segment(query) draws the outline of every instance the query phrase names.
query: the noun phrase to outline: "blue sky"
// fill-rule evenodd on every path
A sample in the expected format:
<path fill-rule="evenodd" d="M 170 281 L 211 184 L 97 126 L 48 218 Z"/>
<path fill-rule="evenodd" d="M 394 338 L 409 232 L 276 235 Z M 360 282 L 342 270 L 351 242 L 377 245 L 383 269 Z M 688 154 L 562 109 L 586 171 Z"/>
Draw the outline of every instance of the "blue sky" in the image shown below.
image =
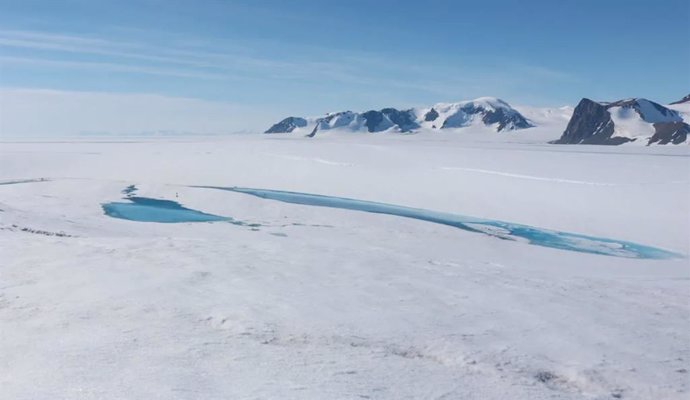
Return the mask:
<path fill-rule="evenodd" d="M 0 87 L 14 93 L 21 89 L 81 92 L 122 97 L 131 94 L 191 98 L 199 101 L 232 105 L 234 112 L 252 114 L 252 126 L 280 115 L 316 115 L 342 109 L 362 110 L 390 106 L 402 107 L 468 99 L 483 96 L 498 96 L 513 104 L 550 105 L 576 104 L 582 96 L 606 101 L 627 97 L 645 97 L 664 103 L 680 98 L 690 90 L 690 3 L 686 0 L 639 0 L 485 1 L 323 1 L 59 0 L 0 0 Z"/>

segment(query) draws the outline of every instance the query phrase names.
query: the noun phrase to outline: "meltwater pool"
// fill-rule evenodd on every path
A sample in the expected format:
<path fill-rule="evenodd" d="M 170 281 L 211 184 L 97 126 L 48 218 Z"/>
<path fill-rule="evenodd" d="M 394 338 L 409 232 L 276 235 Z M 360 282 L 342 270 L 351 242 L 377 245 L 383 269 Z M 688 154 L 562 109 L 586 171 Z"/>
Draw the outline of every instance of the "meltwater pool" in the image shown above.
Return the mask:
<path fill-rule="evenodd" d="M 479 233 L 506 240 L 524 241 L 528 244 L 576 252 L 629 258 L 650 259 L 663 259 L 682 258 L 683 255 L 663 249 L 626 241 L 551 230 L 519 224 L 495 220 L 483 219 L 423 209 L 348 198 L 297 192 L 266 189 L 212 186 L 194 186 L 198 188 L 217 189 L 250 195 L 266 199 L 301 205 L 336 208 L 372 213 L 384 214 L 420 220 L 450 226 L 467 231 Z"/>

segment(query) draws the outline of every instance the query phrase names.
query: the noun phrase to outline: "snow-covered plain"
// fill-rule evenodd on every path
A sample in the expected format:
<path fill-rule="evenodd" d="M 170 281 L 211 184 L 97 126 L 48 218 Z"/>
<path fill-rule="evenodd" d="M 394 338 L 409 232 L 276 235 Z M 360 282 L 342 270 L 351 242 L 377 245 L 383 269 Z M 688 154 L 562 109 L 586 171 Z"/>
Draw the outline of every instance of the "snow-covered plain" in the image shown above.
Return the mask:
<path fill-rule="evenodd" d="M 304 192 L 383 202 L 641 243 L 685 254 L 690 253 L 690 154 L 688 146 L 568 146 L 543 144 L 559 135 L 563 127 L 497 134 L 482 130 L 467 132 L 424 132 L 416 135 L 327 133 L 308 140 L 300 135 L 242 135 L 204 138 L 3 140 L 0 152 L 0 399 L 422 399 L 687 399 L 690 373 L 690 270 L 687 259 L 639 260 L 571 252 L 498 239 L 437 224 L 392 216 L 282 203 L 237 193 L 190 186 L 239 186 Z M 128 221 L 105 216 L 101 204 L 122 199 L 122 189 L 136 184 L 138 196 L 174 200 L 192 209 L 257 224 L 256 228 L 223 222 L 164 224 Z"/>

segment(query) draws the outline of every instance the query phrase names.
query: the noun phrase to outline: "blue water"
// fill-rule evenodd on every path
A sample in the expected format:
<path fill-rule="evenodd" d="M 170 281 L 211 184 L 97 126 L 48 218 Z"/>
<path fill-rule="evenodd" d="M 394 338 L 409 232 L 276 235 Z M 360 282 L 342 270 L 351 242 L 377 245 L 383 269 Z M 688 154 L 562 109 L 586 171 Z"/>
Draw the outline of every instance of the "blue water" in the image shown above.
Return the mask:
<path fill-rule="evenodd" d="M 111 217 L 133 221 L 144 222 L 171 223 L 194 222 L 204 222 L 223 221 L 236 222 L 230 218 L 205 213 L 184 207 L 175 201 L 154 199 L 142 197 L 131 196 L 127 198 L 127 202 L 113 202 L 101 204 L 105 214 Z"/>
<path fill-rule="evenodd" d="M 225 190 L 293 204 L 335 208 L 391 215 L 421 220 L 450 226 L 472 232 L 484 234 L 501 239 L 525 241 L 529 244 L 571 251 L 628 258 L 651 259 L 663 259 L 680 258 L 684 256 L 673 252 L 653 247 L 625 241 L 550 230 L 502 221 L 481 219 L 454 214 L 368 201 L 338 197 L 276 190 L 232 187 L 197 186 L 203 188 Z"/>

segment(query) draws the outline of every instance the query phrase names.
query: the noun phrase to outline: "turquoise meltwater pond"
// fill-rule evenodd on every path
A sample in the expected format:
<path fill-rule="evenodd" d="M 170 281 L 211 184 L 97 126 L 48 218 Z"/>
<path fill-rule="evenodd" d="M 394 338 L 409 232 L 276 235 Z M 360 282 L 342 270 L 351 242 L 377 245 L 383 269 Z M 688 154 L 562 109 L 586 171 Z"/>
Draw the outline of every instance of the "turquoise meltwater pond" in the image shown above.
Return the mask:
<path fill-rule="evenodd" d="M 132 196 L 127 198 L 125 202 L 113 202 L 101 204 L 105 214 L 111 217 L 133 221 L 146 222 L 169 223 L 200 222 L 227 221 L 233 221 L 229 218 L 205 213 L 184 207 L 175 201 L 154 199 L 149 198 Z"/>
<path fill-rule="evenodd" d="M 680 258 L 684 256 L 671 251 L 626 241 L 551 230 L 503 221 L 482 219 L 453 214 L 376 202 L 331 196 L 277 190 L 235 187 L 202 186 L 204 188 L 224 190 L 255 196 L 266 199 L 301 205 L 335 208 L 390 215 L 421 220 L 453 227 L 467 231 L 484 234 L 501 239 L 520 241 L 533 245 L 578 252 L 628 258 L 651 259 L 665 259 Z"/>

